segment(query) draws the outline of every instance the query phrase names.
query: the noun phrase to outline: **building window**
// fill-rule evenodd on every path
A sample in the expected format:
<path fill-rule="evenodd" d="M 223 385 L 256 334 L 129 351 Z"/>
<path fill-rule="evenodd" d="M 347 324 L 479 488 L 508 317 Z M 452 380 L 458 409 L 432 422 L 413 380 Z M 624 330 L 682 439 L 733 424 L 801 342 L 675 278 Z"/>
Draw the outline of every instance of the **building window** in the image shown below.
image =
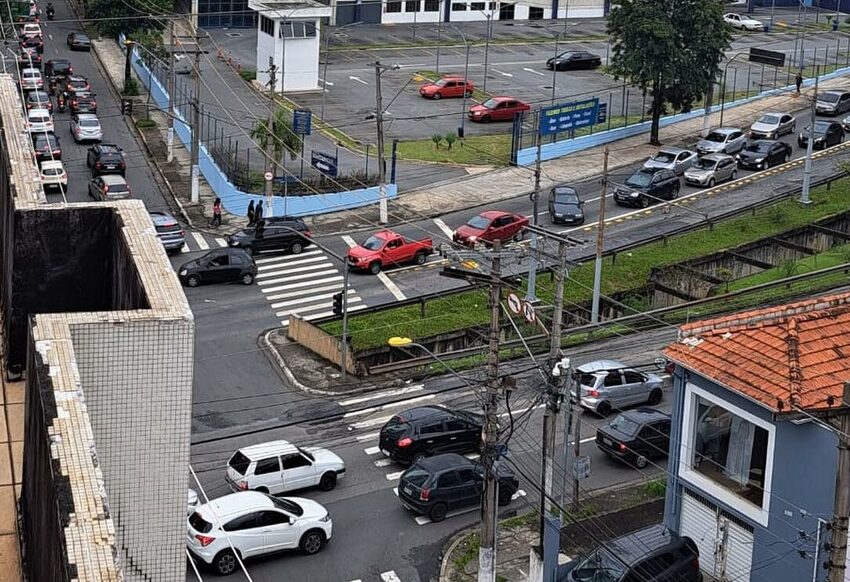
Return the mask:
<path fill-rule="evenodd" d="M 421 3 L 420 0 L 406 0 L 405 5 L 405 12 L 409 13 L 418 12 L 420 11 L 420 7 Z"/>
<path fill-rule="evenodd" d="M 484 11 L 485 9 L 486 3 L 484 2 L 472 2 L 470 6 L 470 10 L 477 11 Z"/>
<path fill-rule="evenodd" d="M 388 1 L 386 5 L 386 13 L 400 13 L 402 10 L 402 3 L 399 1 Z"/>
<path fill-rule="evenodd" d="M 425 0 L 424 7 L 424 12 L 438 12 L 440 8 L 440 0 Z"/>
<path fill-rule="evenodd" d="M 489 5 L 489 9 L 490 11 L 494 11 L 497 9 L 498 3 L 496 2 L 490 2 Z"/>
<path fill-rule="evenodd" d="M 537 7 L 531 6 L 533 7 L 529 7 L 529 20 L 542 20 L 544 16 L 544 9 L 541 7 Z"/>
<path fill-rule="evenodd" d="M 260 15 L 260 28 L 262 32 L 270 36 L 274 36 L 274 21 L 271 19 L 264 16 Z"/>
<path fill-rule="evenodd" d="M 282 21 L 280 25 L 280 38 L 307 38 L 316 36 L 316 24 L 312 21 Z"/>
<path fill-rule="evenodd" d="M 466 11 L 467 9 L 467 4 L 465 3 L 452 3 L 452 11 Z"/>

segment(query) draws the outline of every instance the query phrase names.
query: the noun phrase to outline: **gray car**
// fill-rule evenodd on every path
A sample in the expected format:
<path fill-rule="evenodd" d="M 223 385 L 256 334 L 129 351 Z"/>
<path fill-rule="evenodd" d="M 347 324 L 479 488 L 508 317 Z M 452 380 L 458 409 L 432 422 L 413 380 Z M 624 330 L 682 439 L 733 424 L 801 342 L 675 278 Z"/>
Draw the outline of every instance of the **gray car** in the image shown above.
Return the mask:
<path fill-rule="evenodd" d="M 697 143 L 695 149 L 700 155 L 704 155 L 712 153 L 720 153 L 733 154 L 739 152 L 746 144 L 746 136 L 741 128 L 723 127 L 711 131 L 706 137 Z"/>
<path fill-rule="evenodd" d="M 157 235 L 166 251 L 170 254 L 180 252 L 183 248 L 185 244 L 185 234 L 184 230 L 177 220 L 170 214 L 166 212 L 149 212 L 151 218 L 157 233 Z"/>
<path fill-rule="evenodd" d="M 730 179 L 734 180 L 737 176 L 737 165 L 735 160 L 732 156 L 725 154 L 709 154 L 698 159 L 696 163 L 684 173 L 685 182 L 690 185 L 713 187 L 716 184 Z"/>
<path fill-rule="evenodd" d="M 764 114 L 755 122 L 750 126 L 750 137 L 754 139 L 776 139 L 781 136 L 787 134 L 796 132 L 796 119 L 791 115 L 786 113 L 772 112 Z"/>
<path fill-rule="evenodd" d="M 572 395 L 582 407 L 591 410 L 604 417 L 609 415 L 613 410 L 644 403 L 656 405 L 663 399 L 662 379 L 653 374 L 647 374 L 633 369 L 620 362 L 611 360 L 597 360 L 577 367 L 577 380 L 572 390 Z"/>
<path fill-rule="evenodd" d="M 816 114 L 821 115 L 838 115 L 845 112 L 850 111 L 850 92 L 838 90 L 824 91 L 818 95 L 816 103 Z"/>
<path fill-rule="evenodd" d="M 678 175 L 682 175 L 694 162 L 697 158 L 697 154 L 693 151 L 674 147 L 665 147 L 660 149 L 656 154 L 647 160 L 644 164 L 644 168 L 660 168 L 674 171 Z"/>
<path fill-rule="evenodd" d="M 98 117 L 94 114 L 78 114 L 72 116 L 70 122 L 70 130 L 76 143 L 89 142 L 100 142 L 103 138 L 103 131 Z"/>

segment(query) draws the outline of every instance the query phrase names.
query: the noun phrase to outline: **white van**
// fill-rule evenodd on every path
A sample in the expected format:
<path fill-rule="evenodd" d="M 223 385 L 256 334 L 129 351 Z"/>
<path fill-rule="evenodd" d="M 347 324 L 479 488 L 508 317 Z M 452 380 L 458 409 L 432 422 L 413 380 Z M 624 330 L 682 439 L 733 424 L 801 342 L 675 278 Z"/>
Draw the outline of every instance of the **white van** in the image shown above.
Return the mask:
<path fill-rule="evenodd" d="M 225 479 L 234 491 L 251 490 L 275 494 L 316 486 L 327 491 L 335 487 L 338 479 L 345 475 L 345 465 L 342 459 L 335 454 L 325 449 L 316 447 L 297 447 L 287 441 L 279 440 L 245 447 L 234 453 L 228 462 Z"/>

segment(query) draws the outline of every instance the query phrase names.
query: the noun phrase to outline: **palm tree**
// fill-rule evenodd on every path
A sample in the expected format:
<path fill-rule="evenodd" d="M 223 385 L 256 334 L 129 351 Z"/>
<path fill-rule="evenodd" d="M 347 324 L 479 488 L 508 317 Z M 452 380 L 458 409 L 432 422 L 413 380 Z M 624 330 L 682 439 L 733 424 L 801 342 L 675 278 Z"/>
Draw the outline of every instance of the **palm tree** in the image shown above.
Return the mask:
<path fill-rule="evenodd" d="M 272 144 L 274 159 L 282 163 L 284 154 L 288 152 L 292 160 L 296 159 L 301 150 L 302 144 L 302 137 L 294 132 L 287 110 L 277 109 L 274 116 L 272 136 L 269 133 L 267 120 L 257 120 L 250 133 L 250 137 L 255 140 L 261 149 L 265 150 L 271 138 Z"/>

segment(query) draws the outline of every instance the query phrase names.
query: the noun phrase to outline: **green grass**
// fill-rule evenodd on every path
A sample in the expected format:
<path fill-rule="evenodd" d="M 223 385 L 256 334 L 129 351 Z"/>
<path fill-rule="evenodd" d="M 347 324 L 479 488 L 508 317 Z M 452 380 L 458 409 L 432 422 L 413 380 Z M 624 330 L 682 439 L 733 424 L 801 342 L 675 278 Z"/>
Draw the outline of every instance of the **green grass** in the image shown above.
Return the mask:
<path fill-rule="evenodd" d="M 510 154 L 511 137 L 508 133 L 503 135 L 469 136 L 463 140 L 457 139 L 450 150 L 444 142 L 438 147 L 429 139 L 406 141 L 398 142 L 398 155 L 401 160 L 415 160 L 440 163 L 448 163 L 464 165 L 474 165 L 503 166 L 509 164 Z"/>
<path fill-rule="evenodd" d="M 703 229 L 670 238 L 666 245 L 661 242 L 651 243 L 618 255 L 615 262 L 609 255 L 603 263 L 602 294 L 608 296 L 644 288 L 653 267 L 670 265 L 762 239 L 790 229 L 808 224 L 826 216 L 837 214 L 850 208 L 850 178 L 833 182 L 830 190 L 820 186 L 812 194 L 813 205 L 805 207 L 791 199 L 760 209 L 753 215 L 745 215 L 717 224 L 713 231 Z M 353 349 L 362 350 L 385 345 L 387 338 L 400 335 L 417 339 L 477 326 L 485 326 L 488 321 L 487 302 L 483 289 L 427 301 L 425 308 L 425 318 L 420 318 L 420 305 L 392 308 L 369 314 L 353 315 L 348 319 Z M 593 264 L 589 262 L 571 269 L 565 290 L 565 305 L 584 304 L 592 298 Z M 553 295 L 552 285 L 544 276 L 538 279 L 538 294 L 544 304 L 551 304 Z M 320 326 L 329 333 L 338 335 L 341 331 L 341 322 L 330 322 Z M 586 336 L 573 341 L 588 341 Z M 616 229 L 618 225 L 612 224 L 608 229 Z"/>
<path fill-rule="evenodd" d="M 774 281 L 796 275 L 800 275 L 810 272 L 850 262 L 850 244 L 835 247 L 827 251 L 785 264 L 730 282 L 728 288 L 730 292 Z"/>

